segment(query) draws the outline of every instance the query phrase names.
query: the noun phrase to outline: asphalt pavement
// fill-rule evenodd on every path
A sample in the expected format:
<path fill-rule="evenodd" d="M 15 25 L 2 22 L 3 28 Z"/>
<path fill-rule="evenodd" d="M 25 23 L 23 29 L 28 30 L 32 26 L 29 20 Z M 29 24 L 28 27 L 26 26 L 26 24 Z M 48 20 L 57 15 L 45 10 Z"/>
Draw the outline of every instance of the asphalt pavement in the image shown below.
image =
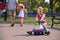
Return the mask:
<path fill-rule="evenodd" d="M 14 27 L 11 27 L 10 24 L 4 23 L 6 24 L 2 24 L 1 22 L 0 27 L 0 39 L 3 40 L 60 40 L 60 30 L 56 29 L 47 28 L 50 30 L 50 35 L 46 36 L 44 35 L 36 36 L 27 34 L 26 32 L 32 30 L 34 27 L 34 25 L 26 25 L 24 24 L 21 28 L 20 24 L 15 24 Z"/>

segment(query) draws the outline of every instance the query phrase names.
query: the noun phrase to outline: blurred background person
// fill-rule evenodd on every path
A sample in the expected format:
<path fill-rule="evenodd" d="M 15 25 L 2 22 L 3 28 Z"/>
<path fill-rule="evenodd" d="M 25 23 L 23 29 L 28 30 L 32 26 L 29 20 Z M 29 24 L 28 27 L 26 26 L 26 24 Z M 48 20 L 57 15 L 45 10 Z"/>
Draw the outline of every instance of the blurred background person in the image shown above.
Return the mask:
<path fill-rule="evenodd" d="M 15 21 L 14 23 L 16 14 L 16 9 L 17 1 L 19 0 L 6 0 L 6 4 L 8 11 L 8 13 L 10 17 L 12 23 L 11 26 L 15 26 L 14 25 Z"/>

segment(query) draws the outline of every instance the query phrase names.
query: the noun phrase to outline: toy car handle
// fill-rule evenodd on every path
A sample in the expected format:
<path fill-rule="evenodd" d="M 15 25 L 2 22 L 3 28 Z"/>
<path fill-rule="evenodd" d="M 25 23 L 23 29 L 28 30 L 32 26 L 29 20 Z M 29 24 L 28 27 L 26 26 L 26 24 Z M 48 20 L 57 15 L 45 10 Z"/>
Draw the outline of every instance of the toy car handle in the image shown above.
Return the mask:
<path fill-rule="evenodd" d="M 41 24 L 39 23 L 42 21 L 38 20 L 36 22 L 37 24 Z"/>

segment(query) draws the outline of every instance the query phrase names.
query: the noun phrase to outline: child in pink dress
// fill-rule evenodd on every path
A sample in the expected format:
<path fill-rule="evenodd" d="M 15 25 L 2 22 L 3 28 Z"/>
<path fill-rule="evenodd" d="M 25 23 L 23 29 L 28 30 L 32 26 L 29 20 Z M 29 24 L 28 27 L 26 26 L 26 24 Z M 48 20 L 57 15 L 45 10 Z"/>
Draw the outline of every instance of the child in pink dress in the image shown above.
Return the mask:
<path fill-rule="evenodd" d="M 20 11 L 18 17 L 19 15 L 19 19 L 21 26 L 23 26 L 24 18 L 24 7 L 22 6 L 20 6 Z"/>

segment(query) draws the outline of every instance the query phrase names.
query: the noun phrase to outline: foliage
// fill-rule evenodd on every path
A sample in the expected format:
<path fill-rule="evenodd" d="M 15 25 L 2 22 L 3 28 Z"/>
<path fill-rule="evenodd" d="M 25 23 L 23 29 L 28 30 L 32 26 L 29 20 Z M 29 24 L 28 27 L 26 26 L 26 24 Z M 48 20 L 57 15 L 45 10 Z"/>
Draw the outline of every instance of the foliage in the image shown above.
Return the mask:
<path fill-rule="evenodd" d="M 47 8 L 46 10 L 46 12 L 49 7 L 49 5 L 46 1 L 45 3 L 45 0 L 27 0 L 27 9 L 30 10 L 35 10 L 36 11 L 39 6 L 42 6 Z"/>
<path fill-rule="evenodd" d="M 53 12 L 55 12 L 55 11 L 60 13 L 60 0 L 50 0 L 52 1 L 51 4 L 52 6 L 53 4 Z"/>
<path fill-rule="evenodd" d="M 44 12 L 47 12 L 47 9 L 49 9 L 50 6 L 54 8 L 51 8 L 53 12 L 59 12 L 60 13 L 60 0 L 50 0 L 50 4 L 48 4 L 47 2 L 45 2 L 45 0 L 27 0 L 27 8 L 28 8 L 28 10 L 37 10 L 37 7 L 42 6 L 44 7 Z M 45 8 L 45 7 L 47 7 Z M 48 8 L 46 9 L 46 8 Z"/>
<path fill-rule="evenodd" d="M 48 12 L 48 8 L 46 7 L 44 7 L 44 12 Z"/>

